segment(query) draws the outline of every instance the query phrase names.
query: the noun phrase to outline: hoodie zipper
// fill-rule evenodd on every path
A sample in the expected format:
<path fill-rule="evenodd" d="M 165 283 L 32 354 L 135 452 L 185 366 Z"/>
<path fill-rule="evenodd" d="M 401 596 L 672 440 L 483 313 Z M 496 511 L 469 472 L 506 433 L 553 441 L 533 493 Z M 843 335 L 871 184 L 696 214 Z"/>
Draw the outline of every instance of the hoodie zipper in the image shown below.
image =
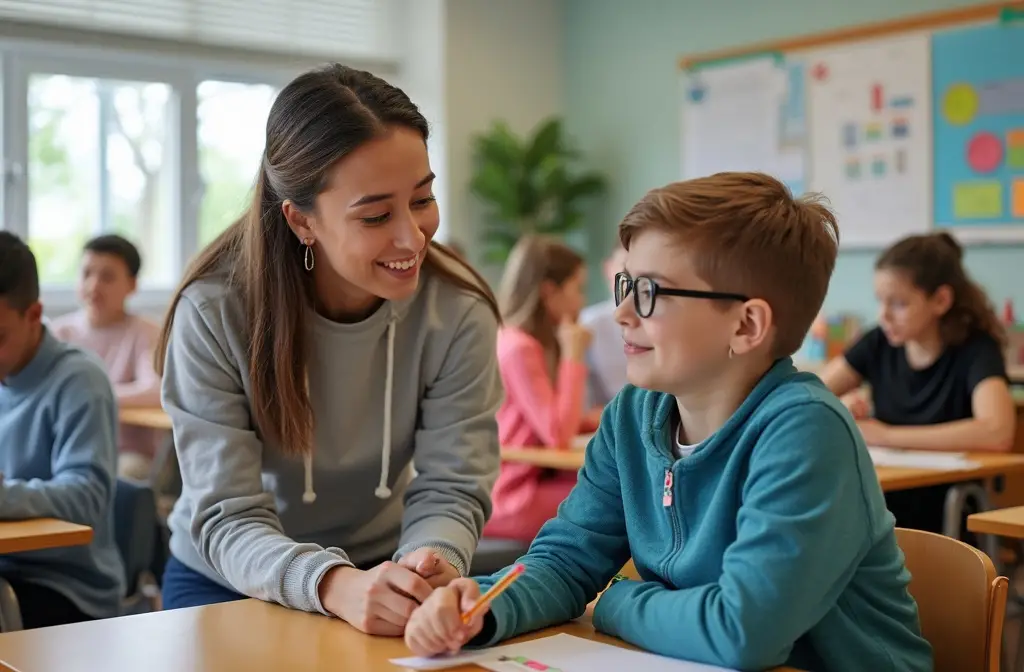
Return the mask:
<path fill-rule="evenodd" d="M 674 498 L 675 481 L 673 463 L 666 461 L 663 483 L 663 496 L 662 503 L 667 512 L 672 531 L 672 543 L 671 550 L 665 558 L 663 565 L 663 573 L 668 577 L 670 561 L 681 551 L 682 543 L 682 534 L 681 527 L 674 504 Z"/>

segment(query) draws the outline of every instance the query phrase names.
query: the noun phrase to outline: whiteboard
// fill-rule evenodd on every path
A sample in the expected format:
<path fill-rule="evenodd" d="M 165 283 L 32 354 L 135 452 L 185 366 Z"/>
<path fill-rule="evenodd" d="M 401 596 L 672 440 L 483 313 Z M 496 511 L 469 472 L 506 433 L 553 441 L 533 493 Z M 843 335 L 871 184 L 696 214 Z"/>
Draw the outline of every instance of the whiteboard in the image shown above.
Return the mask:
<path fill-rule="evenodd" d="M 683 172 L 684 180 L 726 171 L 755 171 L 768 173 L 783 181 L 797 194 L 804 191 L 805 157 L 802 122 L 803 110 L 802 101 L 794 106 L 791 86 L 803 78 L 793 75 L 793 66 L 778 57 L 770 55 L 737 62 L 709 66 L 683 74 L 682 139 Z"/>
<path fill-rule="evenodd" d="M 844 45 L 811 53 L 806 56 L 806 87 L 808 124 L 809 190 L 825 194 L 836 213 L 843 247 L 877 247 L 887 245 L 900 237 L 929 231 L 932 221 L 932 171 L 933 163 L 930 60 L 932 56 L 928 34 L 914 34 Z"/>

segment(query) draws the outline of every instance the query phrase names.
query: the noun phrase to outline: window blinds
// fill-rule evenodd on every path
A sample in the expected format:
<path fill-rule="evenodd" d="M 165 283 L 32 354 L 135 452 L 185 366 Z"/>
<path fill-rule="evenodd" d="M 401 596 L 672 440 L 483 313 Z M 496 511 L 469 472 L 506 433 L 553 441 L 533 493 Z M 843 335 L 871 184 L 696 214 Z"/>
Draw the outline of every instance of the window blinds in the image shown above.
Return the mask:
<path fill-rule="evenodd" d="M 325 57 L 358 57 L 389 60 L 393 53 L 391 0 L 0 0 L 0 19 L 145 37 L 164 38 L 203 44 Z"/>

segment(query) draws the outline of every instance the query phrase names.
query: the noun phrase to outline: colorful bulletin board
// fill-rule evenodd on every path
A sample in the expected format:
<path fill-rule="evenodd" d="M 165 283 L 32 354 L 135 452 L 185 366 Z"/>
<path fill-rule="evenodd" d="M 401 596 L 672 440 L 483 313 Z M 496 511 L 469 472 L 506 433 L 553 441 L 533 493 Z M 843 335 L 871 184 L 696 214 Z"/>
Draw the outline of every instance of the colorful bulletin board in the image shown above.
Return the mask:
<path fill-rule="evenodd" d="M 1022 229 L 1007 228 L 1024 225 L 1024 24 L 1003 23 L 937 33 L 932 40 L 932 61 L 935 163 L 933 196 L 936 227 L 957 228 L 957 234 L 965 238 L 1023 238 Z"/>
<path fill-rule="evenodd" d="M 762 44 L 683 57 L 682 174 L 686 179 L 724 170 L 761 170 L 777 176 L 797 194 L 807 191 L 824 193 L 838 215 L 842 247 L 883 247 L 901 237 L 940 228 L 950 229 L 965 242 L 1024 241 L 1024 2 L 980 4 Z"/>

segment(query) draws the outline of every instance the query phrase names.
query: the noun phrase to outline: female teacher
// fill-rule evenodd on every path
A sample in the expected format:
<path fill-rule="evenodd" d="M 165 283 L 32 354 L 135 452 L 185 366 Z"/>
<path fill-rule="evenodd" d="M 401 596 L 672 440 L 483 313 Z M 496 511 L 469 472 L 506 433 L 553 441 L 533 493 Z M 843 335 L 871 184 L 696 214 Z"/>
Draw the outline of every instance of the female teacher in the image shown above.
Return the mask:
<path fill-rule="evenodd" d="M 163 600 L 167 609 L 252 597 L 303 610 L 335 615 L 370 634 L 400 635 L 412 610 L 436 587 L 466 573 L 486 516 L 500 460 L 495 415 L 503 394 L 496 362 L 497 306 L 485 282 L 456 256 L 431 241 L 440 223 L 427 151 L 428 123 L 403 91 L 366 72 L 335 65 L 299 76 L 279 93 L 268 118 L 265 149 L 249 211 L 199 255 L 187 272 L 164 325 L 157 357 L 163 368 L 163 405 L 171 418 L 184 489 L 169 519 L 172 555 L 164 575 Z"/>

